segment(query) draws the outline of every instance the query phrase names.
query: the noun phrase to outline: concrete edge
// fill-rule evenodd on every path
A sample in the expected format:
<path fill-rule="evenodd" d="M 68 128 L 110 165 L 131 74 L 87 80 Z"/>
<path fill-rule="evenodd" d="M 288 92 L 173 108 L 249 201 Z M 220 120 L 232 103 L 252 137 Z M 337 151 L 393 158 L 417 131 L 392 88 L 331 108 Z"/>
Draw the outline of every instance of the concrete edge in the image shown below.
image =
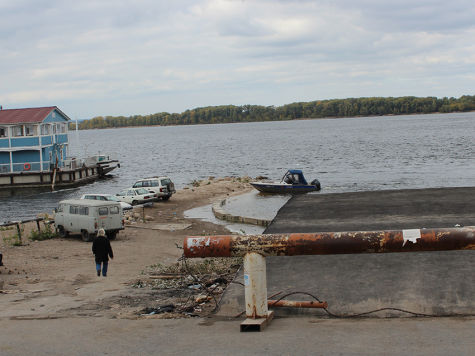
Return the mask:
<path fill-rule="evenodd" d="M 261 219 L 230 214 L 225 211 L 223 207 L 226 205 L 226 199 L 212 204 L 212 211 L 214 215 L 217 219 L 237 223 L 241 223 L 254 225 L 263 226 L 267 227 L 271 222 L 272 220 Z"/>

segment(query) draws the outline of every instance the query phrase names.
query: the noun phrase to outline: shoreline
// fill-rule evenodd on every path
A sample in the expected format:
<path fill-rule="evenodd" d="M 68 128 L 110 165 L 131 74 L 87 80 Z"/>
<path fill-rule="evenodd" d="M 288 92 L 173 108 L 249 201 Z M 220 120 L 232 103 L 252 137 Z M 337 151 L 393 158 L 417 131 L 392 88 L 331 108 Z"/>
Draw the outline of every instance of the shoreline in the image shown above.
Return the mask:
<path fill-rule="evenodd" d="M 190 235 L 227 234 L 231 233 L 223 226 L 196 219 L 184 218 L 183 212 L 192 208 L 211 204 L 216 201 L 247 192 L 252 189 L 249 185 L 232 178 L 218 178 L 201 181 L 198 186 L 186 187 L 174 194 L 169 201 L 154 203 L 154 207 L 144 208 L 145 214 L 151 217 L 146 223 L 138 222 L 122 231 L 112 243 L 115 259 L 110 262 L 108 278 L 96 279 L 90 243 L 83 242 L 80 237 L 56 238 L 40 241 L 31 241 L 25 237 L 33 230 L 36 230 L 36 222 L 24 227 L 23 246 L 11 246 L 4 238 L 10 234 L 15 234 L 16 230 L 0 231 L 0 250 L 3 255 L 4 266 L 0 268 L 0 277 L 4 284 L 0 288 L 0 319 L 19 317 L 24 318 L 75 317 L 89 304 L 104 300 L 100 307 L 93 315 L 98 316 L 114 315 L 118 317 L 129 316 L 135 312 L 134 308 L 111 308 L 111 297 L 121 295 L 133 295 L 139 291 L 130 288 L 147 267 L 158 264 L 168 265 L 176 262 L 182 254 L 180 247 L 185 237 Z"/>

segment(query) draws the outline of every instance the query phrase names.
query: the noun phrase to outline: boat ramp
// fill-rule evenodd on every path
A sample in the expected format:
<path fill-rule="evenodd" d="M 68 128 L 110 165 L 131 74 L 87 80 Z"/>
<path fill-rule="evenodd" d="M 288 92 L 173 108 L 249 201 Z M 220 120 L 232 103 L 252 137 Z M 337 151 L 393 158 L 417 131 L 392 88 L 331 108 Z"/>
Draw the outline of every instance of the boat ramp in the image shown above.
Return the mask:
<path fill-rule="evenodd" d="M 384 309 L 369 315 L 376 317 L 402 317 L 418 315 L 447 316 L 475 314 L 475 274 L 475 252 L 470 250 L 400 253 L 319 255 L 315 256 L 288 256 L 266 257 L 268 295 L 298 292 L 309 293 L 328 303 L 328 310 L 336 315 L 347 316 Z M 429 228 L 449 228 L 475 225 L 475 187 L 445 188 L 362 192 L 334 194 L 314 193 L 292 197 L 265 230 L 265 234 L 359 231 L 395 230 Z M 244 310 L 244 290 L 240 284 L 231 284 L 223 297 L 219 315 L 234 316 Z M 294 309 L 278 308 L 276 314 L 302 314 L 326 317 L 327 313 L 321 309 Z M 311 299 L 297 293 L 291 300 Z M 242 271 L 235 281 L 244 283 Z"/>

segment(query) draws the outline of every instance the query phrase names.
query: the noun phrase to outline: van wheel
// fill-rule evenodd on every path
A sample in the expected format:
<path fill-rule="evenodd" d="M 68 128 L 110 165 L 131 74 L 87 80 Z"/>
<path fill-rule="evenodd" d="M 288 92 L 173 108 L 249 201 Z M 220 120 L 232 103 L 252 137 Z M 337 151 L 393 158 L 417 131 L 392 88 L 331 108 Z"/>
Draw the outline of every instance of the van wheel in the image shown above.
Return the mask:
<path fill-rule="evenodd" d="M 162 197 L 163 201 L 168 201 L 170 199 L 171 195 L 166 195 L 168 196 L 164 196 Z"/>
<path fill-rule="evenodd" d="M 86 242 L 90 242 L 91 240 L 91 236 L 87 230 L 82 230 L 81 233 L 82 240 Z"/>
<path fill-rule="evenodd" d="M 134 206 L 138 204 L 138 202 L 134 200 L 133 200 L 131 204 L 132 205 Z"/>
<path fill-rule="evenodd" d="M 109 240 L 113 240 L 115 239 L 117 235 L 117 231 L 113 231 L 115 232 L 109 232 L 107 235 Z"/>
<path fill-rule="evenodd" d="M 65 230 L 63 226 L 59 225 L 58 228 L 58 233 L 59 237 L 64 238 L 66 238 L 68 236 L 68 232 Z"/>

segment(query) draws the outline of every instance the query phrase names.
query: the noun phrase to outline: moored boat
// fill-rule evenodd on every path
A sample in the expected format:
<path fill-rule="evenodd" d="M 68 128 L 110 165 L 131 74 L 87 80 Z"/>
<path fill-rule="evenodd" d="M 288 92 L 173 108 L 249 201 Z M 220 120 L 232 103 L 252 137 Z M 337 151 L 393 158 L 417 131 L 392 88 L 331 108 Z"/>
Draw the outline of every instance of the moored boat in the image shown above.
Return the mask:
<path fill-rule="evenodd" d="M 33 188 L 51 187 L 53 189 L 59 189 L 88 183 L 104 177 L 114 169 L 120 167 L 118 160 L 112 159 L 105 155 L 96 155 L 84 159 L 80 159 L 68 156 L 68 133 L 70 118 L 56 107 L 33 108 L 0 110 L 0 189 Z"/>
<path fill-rule="evenodd" d="M 284 194 L 300 194 L 315 191 L 319 191 L 321 188 L 320 182 L 316 179 L 309 184 L 304 177 L 302 170 L 288 170 L 280 182 L 250 182 L 251 185 L 256 189 L 261 192 L 267 193 Z"/>

